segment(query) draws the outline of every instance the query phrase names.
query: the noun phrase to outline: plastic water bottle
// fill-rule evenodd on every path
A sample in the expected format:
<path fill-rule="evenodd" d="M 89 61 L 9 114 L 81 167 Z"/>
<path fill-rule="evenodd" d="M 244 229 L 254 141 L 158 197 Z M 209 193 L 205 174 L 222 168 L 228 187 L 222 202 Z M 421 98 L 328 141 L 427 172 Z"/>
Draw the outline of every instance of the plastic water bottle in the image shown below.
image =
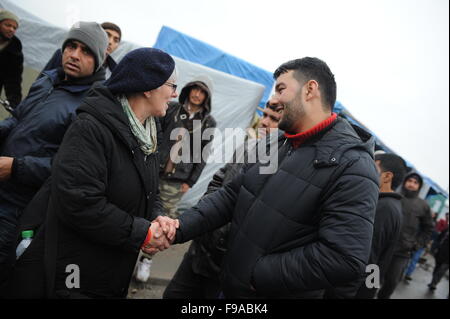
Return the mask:
<path fill-rule="evenodd" d="M 147 282 L 147 281 L 150 276 L 150 270 L 152 263 L 152 259 L 149 259 L 144 257 L 138 264 L 138 267 L 136 275 L 136 279 L 142 282 Z"/>
<path fill-rule="evenodd" d="M 26 230 L 28 231 L 23 231 L 21 234 L 23 239 L 21 241 L 17 247 L 16 252 L 16 259 L 18 259 L 20 257 L 30 244 L 32 240 L 34 233 L 32 230 Z"/>

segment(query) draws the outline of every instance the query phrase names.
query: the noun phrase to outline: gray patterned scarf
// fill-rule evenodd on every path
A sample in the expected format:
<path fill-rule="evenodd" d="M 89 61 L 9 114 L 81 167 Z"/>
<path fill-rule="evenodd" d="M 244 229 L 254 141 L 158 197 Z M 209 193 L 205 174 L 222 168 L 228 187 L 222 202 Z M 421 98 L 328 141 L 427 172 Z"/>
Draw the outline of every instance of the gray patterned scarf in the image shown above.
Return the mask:
<path fill-rule="evenodd" d="M 137 139 L 141 149 L 146 156 L 147 156 L 155 152 L 157 147 L 157 133 L 155 120 L 152 116 L 146 119 L 143 125 L 136 116 L 134 112 L 133 112 L 125 95 L 121 95 L 117 97 L 129 121 L 131 130 L 133 134 Z"/>

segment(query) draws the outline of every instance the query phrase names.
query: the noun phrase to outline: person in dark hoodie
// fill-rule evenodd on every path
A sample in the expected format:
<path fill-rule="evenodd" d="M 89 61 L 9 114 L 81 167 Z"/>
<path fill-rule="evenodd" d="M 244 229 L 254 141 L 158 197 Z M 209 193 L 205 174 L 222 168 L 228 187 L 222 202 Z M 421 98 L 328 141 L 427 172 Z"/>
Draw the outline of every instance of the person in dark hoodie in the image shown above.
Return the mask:
<path fill-rule="evenodd" d="M 375 274 L 380 276 L 373 282 L 366 283 L 369 274 L 365 273 L 361 279 L 344 286 L 326 290 L 325 299 L 373 299 L 379 287 L 373 284 L 378 284 L 383 281 L 386 270 L 390 263 L 396 243 L 399 237 L 402 223 L 402 211 L 401 202 L 402 196 L 394 191 L 401 183 L 406 173 L 406 163 L 399 155 L 383 153 L 375 155 L 375 161 L 380 175 L 379 180 L 380 191 L 376 210 L 371 250 L 368 265 L 375 265 L 379 267 Z"/>
<path fill-rule="evenodd" d="M 389 299 L 392 294 L 404 275 L 405 271 L 413 252 L 417 251 L 420 247 L 425 247 L 430 239 L 433 229 L 432 213 L 428 203 L 424 200 L 418 197 L 419 192 L 423 184 L 423 179 L 418 173 L 412 172 L 405 177 L 402 188 L 402 207 L 403 221 L 400 236 L 394 249 L 394 254 L 390 264 L 386 270 L 383 284 L 378 293 L 378 299 Z"/>
<path fill-rule="evenodd" d="M 158 217 L 162 212 L 158 191 L 159 160 L 157 153 L 159 142 L 157 117 L 165 115 L 169 100 L 176 97 L 176 84 L 175 63 L 171 56 L 161 50 L 149 48 L 141 48 L 129 52 L 116 67 L 108 81 L 94 86 L 77 111 L 77 117 L 68 130 L 53 163 L 48 197 L 45 230 L 40 229 L 36 237 L 19 260 L 14 270 L 9 296 L 15 298 L 125 298 L 135 263 L 141 249 L 148 253 L 154 253 L 154 249 L 146 249 L 149 242 L 159 250 L 169 247 L 165 237 L 174 238 L 174 229 L 165 231 L 166 236 L 161 236 L 163 231 L 157 221 L 165 217 Z M 74 265 L 79 269 L 78 285 L 69 286 L 67 268 Z"/>
<path fill-rule="evenodd" d="M 105 58 L 106 47 L 108 43 L 106 34 L 99 24 L 92 22 L 78 22 L 69 31 L 62 45 L 63 55 L 62 64 L 59 68 L 47 71 L 42 78 L 34 82 L 30 89 L 28 96 L 16 107 L 11 117 L 0 122 L 0 280 L 7 277 L 7 268 L 15 258 L 14 251 L 15 232 L 21 212 L 30 201 L 50 174 L 52 160 L 58 149 L 67 129 L 75 117 L 75 111 L 89 90 L 93 83 L 104 80 L 104 72 L 101 67 Z"/>
<path fill-rule="evenodd" d="M 22 80 L 23 64 L 24 57 L 23 57 L 21 41 L 15 36 L 15 34 L 19 26 L 19 18 L 14 13 L 0 8 L 0 94 L 4 87 L 6 97 L 12 107 L 16 107 L 20 102 L 22 98 L 21 85 Z"/>
<path fill-rule="evenodd" d="M 201 76 L 185 85 L 180 94 L 179 101 L 170 103 L 166 116 L 160 120 L 163 132 L 163 140 L 160 155 L 161 160 L 160 175 L 160 182 L 161 198 L 167 216 L 174 218 L 179 216 L 177 205 L 181 198 L 197 181 L 204 169 L 209 151 L 209 144 L 213 140 L 202 140 L 201 143 L 194 143 L 195 136 L 201 136 L 206 129 L 216 127 L 216 122 L 214 118 L 211 114 L 212 84 L 211 80 L 205 76 Z M 172 139 L 176 129 L 179 131 L 177 140 Z M 200 150 L 193 150 L 194 145 L 201 145 Z M 189 151 L 189 156 L 184 156 L 183 150 Z M 174 150 L 180 150 L 179 158 Z"/>
<path fill-rule="evenodd" d="M 369 258 L 375 212 L 379 192 L 378 175 L 373 157 L 374 138 L 361 128 L 352 125 L 332 112 L 336 97 L 336 85 L 333 73 L 321 59 L 307 57 L 282 64 L 273 74 L 276 80 L 274 102 L 283 105 L 283 114 L 279 123 L 279 129 L 285 131 L 276 142 L 277 153 L 272 153 L 278 164 L 275 171 L 268 174 L 262 170 L 268 163 L 258 162 L 244 166 L 234 179 L 213 193 L 202 198 L 197 205 L 180 215 L 174 243 L 184 242 L 231 222 L 227 251 L 222 265 L 221 284 L 224 298 L 322 298 L 324 290 L 359 278 L 364 272 Z"/>

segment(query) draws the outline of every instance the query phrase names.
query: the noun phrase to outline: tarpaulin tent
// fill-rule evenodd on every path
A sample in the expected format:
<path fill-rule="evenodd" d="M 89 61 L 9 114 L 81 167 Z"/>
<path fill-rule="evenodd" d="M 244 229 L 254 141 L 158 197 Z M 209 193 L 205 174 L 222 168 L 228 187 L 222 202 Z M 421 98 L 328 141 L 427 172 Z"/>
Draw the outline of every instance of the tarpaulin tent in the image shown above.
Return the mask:
<path fill-rule="evenodd" d="M 274 82 L 272 73 L 264 70 L 252 64 L 232 55 L 226 53 L 208 44 L 183 33 L 166 26 L 163 26 L 160 31 L 154 47 L 159 48 L 177 57 L 215 69 L 239 77 L 262 84 L 265 87 L 264 94 L 259 104 L 262 108 L 269 98 Z"/>

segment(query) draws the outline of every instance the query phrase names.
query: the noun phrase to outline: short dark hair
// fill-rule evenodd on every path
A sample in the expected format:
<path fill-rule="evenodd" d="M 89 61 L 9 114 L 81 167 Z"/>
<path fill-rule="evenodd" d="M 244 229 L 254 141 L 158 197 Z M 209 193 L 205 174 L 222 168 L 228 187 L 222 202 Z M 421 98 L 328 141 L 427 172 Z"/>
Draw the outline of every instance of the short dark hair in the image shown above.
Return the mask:
<path fill-rule="evenodd" d="M 270 104 L 270 100 L 266 102 L 266 106 L 265 107 L 270 109 L 275 112 L 279 112 L 283 107 L 282 105 L 278 104 Z"/>
<path fill-rule="evenodd" d="M 277 68 L 273 75 L 275 80 L 282 74 L 294 69 L 294 76 L 299 83 L 303 83 L 310 80 L 316 80 L 319 84 L 319 89 L 323 97 L 325 106 L 332 110 L 336 101 L 336 84 L 334 76 L 327 64 L 323 61 L 317 58 L 311 57 L 304 57 L 304 58 L 288 61 Z"/>
<path fill-rule="evenodd" d="M 392 172 L 393 176 L 391 188 L 396 189 L 402 182 L 404 178 L 407 171 L 406 167 L 406 163 L 403 158 L 395 154 L 389 153 L 379 154 L 375 155 L 375 161 L 380 161 L 380 167 L 383 172 Z"/>
<path fill-rule="evenodd" d="M 102 28 L 106 30 L 107 29 L 115 31 L 119 34 L 119 41 L 121 41 L 121 39 L 122 35 L 121 30 L 119 26 L 111 22 L 105 22 L 101 24 Z"/>

